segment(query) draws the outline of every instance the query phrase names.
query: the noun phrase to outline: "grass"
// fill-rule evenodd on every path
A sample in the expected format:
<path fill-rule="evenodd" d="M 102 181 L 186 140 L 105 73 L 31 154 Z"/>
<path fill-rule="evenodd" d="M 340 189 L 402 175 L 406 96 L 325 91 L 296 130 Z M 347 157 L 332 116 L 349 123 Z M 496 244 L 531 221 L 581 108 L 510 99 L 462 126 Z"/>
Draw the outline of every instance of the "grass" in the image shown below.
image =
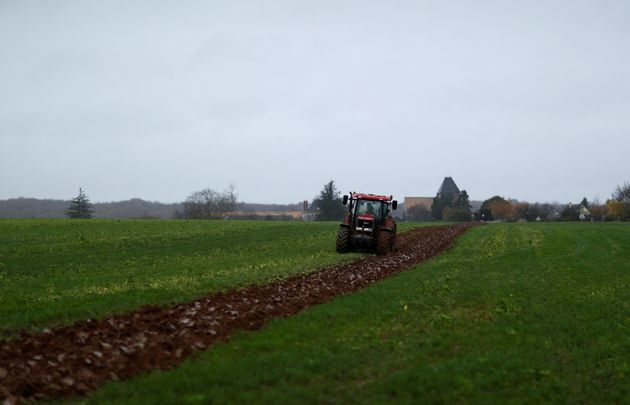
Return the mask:
<path fill-rule="evenodd" d="M 34 328 L 71 321 L 83 317 L 99 317 L 112 312 L 126 311 L 147 303 L 165 303 L 189 300 L 209 292 L 255 283 L 266 283 L 289 274 L 304 272 L 342 260 L 352 259 L 353 255 L 341 256 L 334 253 L 335 223 L 227 221 L 123 221 L 101 220 L 80 221 L 64 220 L 0 220 L 0 323 L 6 334 L 21 328 Z"/>
<path fill-rule="evenodd" d="M 98 318 L 110 313 L 128 311 L 145 304 L 163 304 L 190 300 L 211 292 L 257 283 L 265 283 L 294 274 L 308 272 L 319 267 L 355 258 L 357 254 L 339 255 L 334 252 L 334 240 L 338 224 L 331 222 L 196 221 L 66 220 L 34 219 L 30 220 L 0 220 L 0 338 L 13 336 L 20 329 L 38 330 L 50 326 L 68 323 L 78 319 L 90 317 Z M 402 230 L 413 224 L 401 224 Z"/>
<path fill-rule="evenodd" d="M 124 382 L 111 383 L 81 402 L 96 403 L 227 403 L 236 402 L 279 403 L 378 403 L 382 402 L 487 403 L 505 402 L 524 403 L 625 403 L 630 396 L 630 228 L 627 224 L 542 224 L 495 224 L 473 229 L 459 239 L 454 249 L 414 269 L 355 293 L 310 309 L 294 317 L 274 321 L 260 332 L 240 332 L 227 343 L 219 344 L 169 371 L 152 372 Z"/>

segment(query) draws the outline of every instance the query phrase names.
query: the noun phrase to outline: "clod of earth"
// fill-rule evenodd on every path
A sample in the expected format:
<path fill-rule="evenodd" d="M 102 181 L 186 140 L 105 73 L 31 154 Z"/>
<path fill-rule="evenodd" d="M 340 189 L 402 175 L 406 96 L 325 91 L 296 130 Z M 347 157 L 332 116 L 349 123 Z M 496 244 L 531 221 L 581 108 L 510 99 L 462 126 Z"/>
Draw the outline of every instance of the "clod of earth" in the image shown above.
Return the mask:
<path fill-rule="evenodd" d="M 85 394 L 112 380 L 127 379 L 143 371 L 171 368 L 196 351 L 205 349 L 220 340 L 226 340 L 234 330 L 257 330 L 271 319 L 295 314 L 308 307 L 326 302 L 337 296 L 355 291 L 388 276 L 409 268 L 450 248 L 457 237 L 473 224 L 456 225 L 419 228 L 401 234 L 397 242 L 397 251 L 382 257 L 368 256 L 352 263 L 330 267 L 263 286 L 254 286 L 216 295 L 168 308 L 148 306 L 131 313 L 113 315 L 101 320 L 86 320 L 64 327 L 35 334 L 24 333 L 17 339 L 0 342 L 0 399 L 8 403 L 51 397 L 67 397 Z"/>

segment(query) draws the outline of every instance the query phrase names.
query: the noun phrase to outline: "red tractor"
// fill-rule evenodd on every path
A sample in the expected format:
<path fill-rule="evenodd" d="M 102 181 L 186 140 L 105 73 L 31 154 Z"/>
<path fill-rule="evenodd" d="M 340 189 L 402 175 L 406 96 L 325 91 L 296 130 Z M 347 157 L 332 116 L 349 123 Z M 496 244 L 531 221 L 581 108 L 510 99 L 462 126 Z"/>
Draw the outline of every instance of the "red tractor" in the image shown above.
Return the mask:
<path fill-rule="evenodd" d="M 336 241 L 336 252 L 343 253 L 356 250 L 376 252 L 377 255 L 384 255 L 393 250 L 395 246 L 396 236 L 396 223 L 394 218 L 390 215 L 390 211 L 397 209 L 397 201 L 392 199 L 392 196 L 385 196 L 352 192 L 348 195 L 344 195 L 343 204 L 349 206 L 349 211 L 338 231 Z"/>

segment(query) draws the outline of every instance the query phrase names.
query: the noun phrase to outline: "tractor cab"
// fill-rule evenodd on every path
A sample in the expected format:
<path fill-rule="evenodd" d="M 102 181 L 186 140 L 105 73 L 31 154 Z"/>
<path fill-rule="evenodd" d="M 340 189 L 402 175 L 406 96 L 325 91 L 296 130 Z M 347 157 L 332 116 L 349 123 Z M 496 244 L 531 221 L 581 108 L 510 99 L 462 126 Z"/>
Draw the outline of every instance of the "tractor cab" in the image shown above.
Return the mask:
<path fill-rule="evenodd" d="M 359 199 L 354 205 L 354 212 L 351 216 L 353 219 L 353 225 L 356 231 L 361 232 L 373 233 L 376 227 L 381 224 L 388 213 L 387 205 L 379 201 L 365 200 Z"/>
<path fill-rule="evenodd" d="M 384 213 L 387 209 L 386 205 L 379 201 L 365 200 L 357 200 L 354 208 L 354 212 L 355 216 L 371 216 L 374 220 L 380 221 L 384 216 L 383 214 L 387 215 L 387 212 Z"/>

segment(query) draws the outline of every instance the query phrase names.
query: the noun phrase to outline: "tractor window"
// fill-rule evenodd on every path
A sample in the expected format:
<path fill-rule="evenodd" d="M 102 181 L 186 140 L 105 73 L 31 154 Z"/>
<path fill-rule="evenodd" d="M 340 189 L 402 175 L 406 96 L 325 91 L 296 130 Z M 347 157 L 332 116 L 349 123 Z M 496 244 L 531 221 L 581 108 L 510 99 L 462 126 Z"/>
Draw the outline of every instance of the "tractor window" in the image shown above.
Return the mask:
<path fill-rule="evenodd" d="M 368 214 L 374 215 L 376 219 L 380 219 L 383 215 L 382 210 L 382 203 L 378 201 L 358 200 L 356 204 L 356 210 L 355 212 L 357 215 Z"/>

